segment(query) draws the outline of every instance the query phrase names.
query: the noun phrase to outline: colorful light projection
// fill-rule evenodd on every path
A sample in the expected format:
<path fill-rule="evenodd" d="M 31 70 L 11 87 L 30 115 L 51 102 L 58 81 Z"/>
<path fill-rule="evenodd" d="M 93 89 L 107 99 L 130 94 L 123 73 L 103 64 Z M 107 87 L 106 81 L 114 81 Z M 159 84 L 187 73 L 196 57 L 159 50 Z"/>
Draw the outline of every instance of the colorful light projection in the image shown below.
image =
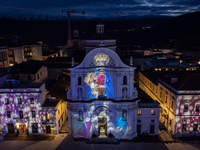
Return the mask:
<path fill-rule="evenodd" d="M 18 127 L 19 129 L 19 125 L 22 125 L 27 124 L 27 128 L 29 129 L 29 133 L 32 133 L 32 123 L 37 123 L 38 125 L 38 133 L 46 133 L 46 127 L 44 123 L 45 123 L 45 114 L 49 114 L 50 119 L 49 123 L 54 123 L 50 126 L 56 130 L 54 130 L 55 134 L 57 132 L 56 121 L 56 116 L 55 112 L 52 107 L 41 107 L 40 100 L 39 101 L 40 95 L 39 93 L 8 93 L 9 94 L 0 94 L 0 113 L 2 125 L 1 128 L 2 130 L 8 133 L 8 129 L 7 125 L 8 123 L 12 123 L 13 124 L 15 129 L 15 134 L 17 130 Z M 19 111 L 23 111 L 23 118 L 19 118 Z M 5 104 L 5 98 L 9 98 L 9 104 Z M 7 116 L 7 111 L 10 111 L 11 116 L 9 119 Z M 18 98 L 21 98 L 22 103 L 18 105 Z M 34 100 L 34 104 L 31 104 L 30 99 L 33 98 Z M 35 117 L 32 117 L 32 111 L 35 111 Z M 23 91 L 26 89 L 19 89 L 19 91 Z M 10 92 L 13 90 L 9 89 Z"/>
<path fill-rule="evenodd" d="M 176 115 L 178 115 L 175 120 L 175 132 L 179 134 L 184 133 L 188 133 L 193 134 L 200 133 L 200 119 L 199 114 L 200 116 L 200 110 L 198 109 L 198 105 L 200 105 L 200 96 L 198 95 L 191 96 L 185 95 L 187 96 L 179 96 L 177 99 Z M 184 111 L 184 105 L 188 105 L 188 110 L 186 111 Z M 185 129 L 183 128 L 184 126 L 185 124 Z M 185 93 L 187 93 L 186 91 Z"/>
<path fill-rule="evenodd" d="M 80 111 L 76 111 L 78 112 L 74 115 L 74 133 L 75 137 L 85 137 L 90 138 L 94 134 L 98 136 L 100 133 L 101 126 L 105 130 L 105 134 L 108 135 L 111 133 L 118 139 L 124 138 L 128 138 L 131 134 L 131 125 L 127 117 L 127 110 L 124 115 L 123 113 L 124 111 L 120 109 L 120 110 L 116 111 L 115 106 L 114 107 L 112 102 L 107 102 L 103 101 L 99 106 L 99 102 L 92 102 L 87 111 L 83 114 L 84 118 L 81 122 L 79 119 Z M 81 107 L 80 110 L 82 110 Z M 122 118 L 125 117 L 125 119 Z"/>
<path fill-rule="evenodd" d="M 98 53 L 93 57 L 93 61 L 96 67 L 95 72 L 86 73 L 88 74 L 85 77 L 84 82 L 89 86 L 87 96 L 90 99 L 101 97 L 110 98 L 114 98 L 114 93 L 113 89 L 111 76 L 107 73 L 105 65 L 106 66 L 109 62 L 109 56 L 103 53 Z"/>

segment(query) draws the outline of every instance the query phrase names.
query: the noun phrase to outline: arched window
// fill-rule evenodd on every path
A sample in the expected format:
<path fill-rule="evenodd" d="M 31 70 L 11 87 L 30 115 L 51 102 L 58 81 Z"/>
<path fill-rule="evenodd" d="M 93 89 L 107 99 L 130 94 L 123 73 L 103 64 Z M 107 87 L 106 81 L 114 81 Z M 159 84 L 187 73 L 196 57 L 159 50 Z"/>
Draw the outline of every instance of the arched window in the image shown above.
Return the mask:
<path fill-rule="evenodd" d="M 81 78 L 81 76 L 78 76 L 78 85 L 82 85 Z"/>
<path fill-rule="evenodd" d="M 122 90 L 122 98 L 127 98 L 127 88 L 125 86 Z"/>
<path fill-rule="evenodd" d="M 123 109 L 122 112 L 122 121 L 127 121 L 127 110 Z"/>
<path fill-rule="evenodd" d="M 83 121 L 83 111 L 81 110 L 79 110 L 78 115 L 79 115 L 78 118 L 79 121 Z"/>
<path fill-rule="evenodd" d="M 83 95 L 82 88 L 78 88 L 77 91 L 77 99 L 82 99 L 83 97 Z"/>
<path fill-rule="evenodd" d="M 127 76 L 123 76 L 123 85 L 126 85 L 127 83 Z"/>

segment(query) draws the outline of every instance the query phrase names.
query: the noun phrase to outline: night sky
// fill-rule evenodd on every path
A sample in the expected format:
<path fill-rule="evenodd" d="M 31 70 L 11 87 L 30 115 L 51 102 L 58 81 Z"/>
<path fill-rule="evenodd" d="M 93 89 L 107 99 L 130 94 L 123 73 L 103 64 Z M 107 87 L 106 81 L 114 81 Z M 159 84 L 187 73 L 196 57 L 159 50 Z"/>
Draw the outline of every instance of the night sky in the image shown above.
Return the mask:
<path fill-rule="evenodd" d="M 85 17 L 112 17 L 129 16 L 133 17 L 148 16 L 179 16 L 179 15 L 200 10 L 200 0 L 1 0 L 0 7 L 0 17 L 5 16 L 16 16 L 22 14 L 48 15 L 53 16 L 64 16 L 61 12 L 62 9 L 68 9 L 80 11 L 86 11 Z"/>

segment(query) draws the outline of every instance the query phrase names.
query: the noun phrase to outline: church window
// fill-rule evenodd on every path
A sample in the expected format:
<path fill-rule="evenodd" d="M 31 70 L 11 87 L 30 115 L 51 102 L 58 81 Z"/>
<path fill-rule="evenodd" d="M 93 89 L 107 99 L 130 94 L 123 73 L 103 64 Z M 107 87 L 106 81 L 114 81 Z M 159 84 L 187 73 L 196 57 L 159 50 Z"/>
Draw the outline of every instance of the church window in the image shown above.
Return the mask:
<path fill-rule="evenodd" d="M 122 121 L 127 121 L 127 110 L 123 109 L 122 112 Z"/>
<path fill-rule="evenodd" d="M 82 88 L 78 88 L 77 91 L 77 99 L 82 99 L 83 97 L 83 95 Z"/>
<path fill-rule="evenodd" d="M 83 121 L 83 111 L 81 110 L 79 110 L 78 115 L 78 119 L 79 121 Z"/>
<path fill-rule="evenodd" d="M 126 85 L 127 83 L 127 76 L 123 76 L 123 85 Z"/>
<path fill-rule="evenodd" d="M 81 80 L 81 76 L 78 76 L 78 85 L 82 85 Z"/>
<path fill-rule="evenodd" d="M 126 87 L 122 89 L 122 98 L 127 98 L 127 88 Z"/>

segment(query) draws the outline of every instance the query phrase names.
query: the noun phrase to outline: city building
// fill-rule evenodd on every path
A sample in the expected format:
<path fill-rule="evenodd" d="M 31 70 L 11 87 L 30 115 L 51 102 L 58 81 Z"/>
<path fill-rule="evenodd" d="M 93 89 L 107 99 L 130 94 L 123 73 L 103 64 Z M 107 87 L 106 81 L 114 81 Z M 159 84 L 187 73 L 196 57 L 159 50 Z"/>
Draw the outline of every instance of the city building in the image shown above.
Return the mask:
<path fill-rule="evenodd" d="M 140 78 L 139 85 L 141 89 L 149 95 L 152 99 L 157 100 L 160 104 L 161 108 L 160 119 L 160 124 L 165 126 L 167 130 L 173 134 L 178 136 L 191 135 L 199 135 L 199 118 L 200 120 L 199 113 L 199 97 L 200 99 L 198 83 L 200 81 L 199 77 L 200 73 L 190 72 L 174 73 L 166 74 L 155 72 L 140 72 Z"/>
<path fill-rule="evenodd" d="M 57 134 L 63 123 L 66 118 L 66 103 L 61 102 L 60 100 L 50 96 L 45 95 L 49 92 L 45 90 L 45 83 L 48 77 L 47 72 L 47 68 L 43 66 L 44 62 L 38 61 L 29 61 L 20 64 L 16 64 L 10 68 L 9 76 L 2 76 L 2 81 L 0 89 L 0 110 L 1 128 L 3 132 L 8 133 L 14 133 L 19 134 L 23 133 L 38 134 Z"/>
<path fill-rule="evenodd" d="M 141 101 L 138 97 L 138 92 L 133 82 L 134 78 L 134 72 L 135 68 L 124 64 L 116 53 L 110 49 L 101 47 L 92 50 L 87 54 L 82 63 L 74 67 L 70 68 L 71 83 L 70 88 L 67 93 L 67 103 L 68 115 L 69 135 L 71 135 L 75 138 L 83 138 L 90 139 L 95 136 L 99 138 L 106 138 L 111 135 L 118 139 L 131 139 L 137 136 L 138 134 L 147 133 L 151 135 L 158 135 L 158 126 L 160 110 L 160 106 L 159 103 L 153 101 L 153 103 L 150 102 L 138 104 Z M 140 123 L 146 123 L 144 126 Z"/>
<path fill-rule="evenodd" d="M 104 24 L 97 24 L 96 27 L 96 34 L 85 40 L 84 49 L 85 47 L 85 52 L 86 54 L 95 48 L 99 47 L 103 47 L 101 46 L 104 45 L 104 47 L 108 48 L 116 52 L 116 47 L 117 49 L 116 43 L 116 39 L 114 39 L 110 37 L 104 33 Z"/>

